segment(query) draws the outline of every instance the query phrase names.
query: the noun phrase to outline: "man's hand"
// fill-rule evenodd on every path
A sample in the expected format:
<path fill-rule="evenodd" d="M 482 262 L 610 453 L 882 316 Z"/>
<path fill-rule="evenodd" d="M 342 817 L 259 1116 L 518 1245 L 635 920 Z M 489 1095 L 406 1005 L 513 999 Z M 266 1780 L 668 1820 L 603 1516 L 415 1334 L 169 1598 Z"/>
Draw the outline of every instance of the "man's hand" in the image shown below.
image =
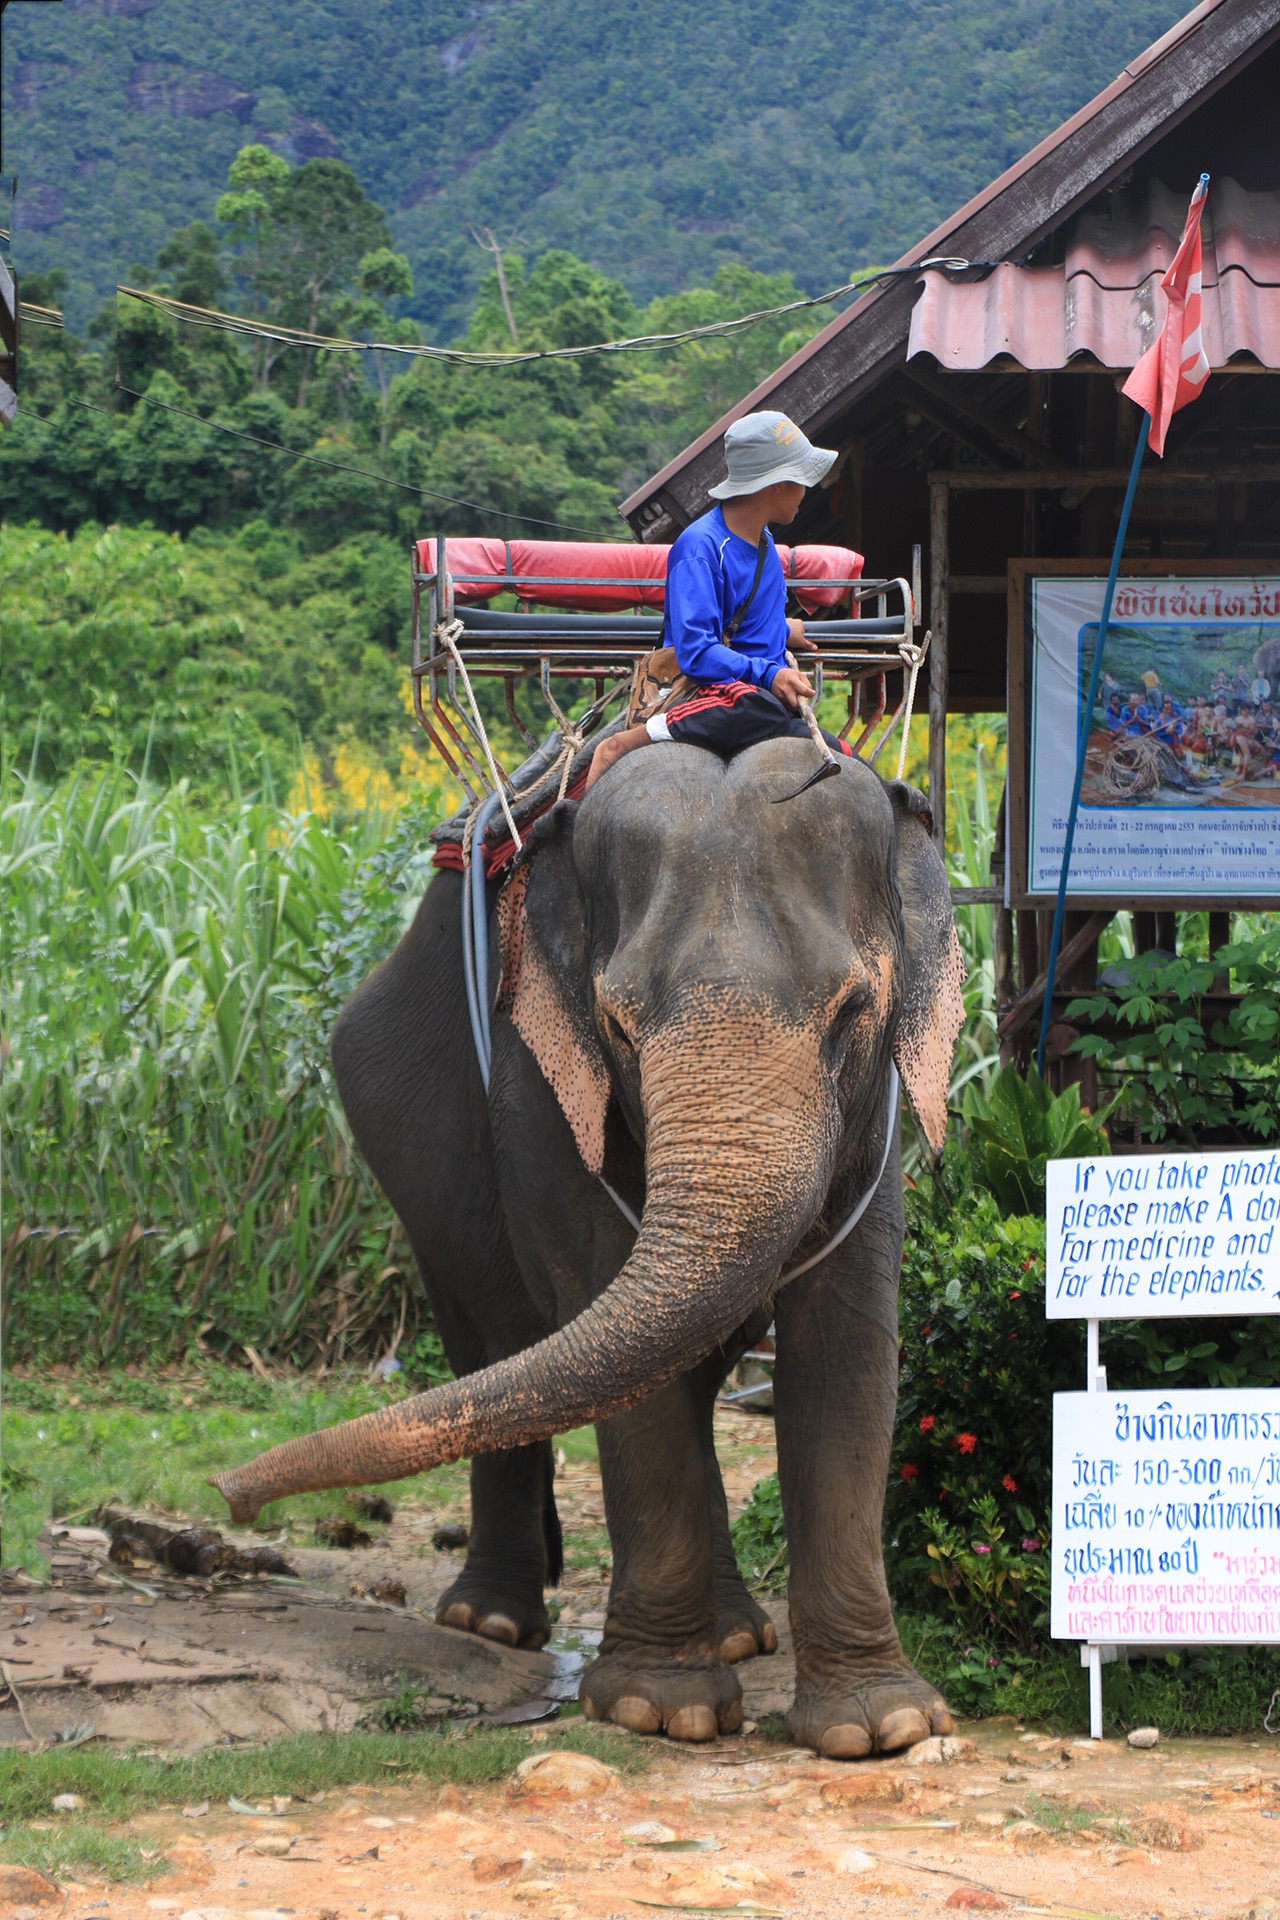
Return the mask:
<path fill-rule="evenodd" d="M 769 690 L 785 705 L 794 710 L 798 710 L 801 699 L 813 699 L 814 687 L 806 675 L 797 668 L 782 666 L 774 675 Z"/>
<path fill-rule="evenodd" d="M 807 636 L 803 620 L 790 617 L 787 621 L 788 637 L 788 647 L 793 652 L 807 652 L 814 653 L 818 651 L 817 643 Z"/>

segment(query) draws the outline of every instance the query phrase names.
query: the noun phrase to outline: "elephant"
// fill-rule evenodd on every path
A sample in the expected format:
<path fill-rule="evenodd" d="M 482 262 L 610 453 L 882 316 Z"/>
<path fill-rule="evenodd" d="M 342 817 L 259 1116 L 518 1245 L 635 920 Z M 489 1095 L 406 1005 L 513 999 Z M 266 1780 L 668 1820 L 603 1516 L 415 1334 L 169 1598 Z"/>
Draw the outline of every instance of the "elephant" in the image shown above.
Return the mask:
<path fill-rule="evenodd" d="M 925 796 L 853 759 L 841 775 L 776 806 L 812 769 L 809 743 L 775 738 L 725 761 L 696 745 L 656 744 L 619 762 L 582 800 L 562 799 L 530 829 L 509 876 L 489 882 L 491 1075 L 486 1097 L 464 999 L 459 874 L 438 872 L 401 942 L 346 1003 L 331 1038 L 335 1077 L 355 1139 L 405 1226 L 457 1379 L 342 1425 L 293 1439 L 214 1479 L 239 1522 L 293 1491 L 382 1482 L 469 1455 L 473 1521 L 467 1561 L 439 1604 L 438 1620 L 516 1645 L 539 1647 L 550 1634 L 543 1589 L 560 1575 L 550 1436 L 595 1421 L 614 1566 L 604 1634 L 579 1691 L 586 1717 L 697 1742 L 742 1724 L 737 1660 L 776 1646 L 776 1630 L 737 1572 L 712 1436 L 713 1403 L 729 1368 L 774 1317 L 776 1335 L 775 1412 L 796 1671 L 791 1736 L 833 1759 L 896 1751 L 953 1726 L 944 1701 L 908 1664 L 893 1621 L 880 1540 L 898 1371 L 897 1284 L 905 1232 L 898 1144 L 898 1075 L 934 1153 L 941 1151 L 964 968 Z M 862 1200 L 857 1230 L 829 1245 Z"/>

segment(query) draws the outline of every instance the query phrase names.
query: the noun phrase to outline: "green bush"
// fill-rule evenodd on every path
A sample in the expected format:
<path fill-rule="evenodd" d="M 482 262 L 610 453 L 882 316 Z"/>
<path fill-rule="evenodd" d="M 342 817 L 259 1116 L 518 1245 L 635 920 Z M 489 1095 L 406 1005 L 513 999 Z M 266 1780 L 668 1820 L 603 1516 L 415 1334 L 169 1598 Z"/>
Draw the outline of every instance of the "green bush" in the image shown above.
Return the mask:
<path fill-rule="evenodd" d="M 1079 1085 L 1071 1085 L 1055 1096 L 1033 1065 L 1024 1073 L 1012 1063 L 1005 1065 L 988 1089 L 971 1082 L 965 1087 L 960 1105 L 977 1176 L 1005 1213 L 1012 1215 L 1037 1213 L 1044 1205 L 1047 1160 L 1109 1154 L 1110 1148 L 1104 1129 L 1106 1113 L 1095 1115 L 1082 1111 Z"/>
<path fill-rule="evenodd" d="M 1125 964 L 1107 993 L 1072 1000 L 1066 1017 L 1093 1026 L 1105 1019 L 1119 1024 L 1120 1032 L 1085 1031 L 1074 1043 L 1074 1051 L 1097 1060 L 1100 1080 L 1117 1086 L 1117 1119 L 1153 1141 L 1171 1137 L 1194 1147 L 1205 1136 L 1251 1145 L 1280 1139 L 1280 926 L 1272 919 L 1206 958 L 1147 954 Z M 1203 1002 L 1223 976 L 1230 979 L 1239 996 L 1224 1019 L 1208 1019 Z"/>

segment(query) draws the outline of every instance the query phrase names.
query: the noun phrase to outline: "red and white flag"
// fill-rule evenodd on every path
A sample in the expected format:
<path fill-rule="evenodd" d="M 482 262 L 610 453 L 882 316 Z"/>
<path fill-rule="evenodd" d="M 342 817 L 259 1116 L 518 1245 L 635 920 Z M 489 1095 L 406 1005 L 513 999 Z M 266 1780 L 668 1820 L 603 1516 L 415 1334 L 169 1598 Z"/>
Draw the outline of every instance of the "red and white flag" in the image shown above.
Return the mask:
<path fill-rule="evenodd" d="M 1208 187 L 1208 175 L 1202 175 L 1189 205 L 1185 226 L 1175 257 L 1160 283 L 1168 301 L 1165 322 L 1158 337 L 1137 363 L 1122 391 L 1151 416 L 1149 445 L 1162 456 L 1169 423 L 1174 413 L 1198 396 L 1211 372 L 1202 341 L 1202 246 L 1200 225 Z"/>

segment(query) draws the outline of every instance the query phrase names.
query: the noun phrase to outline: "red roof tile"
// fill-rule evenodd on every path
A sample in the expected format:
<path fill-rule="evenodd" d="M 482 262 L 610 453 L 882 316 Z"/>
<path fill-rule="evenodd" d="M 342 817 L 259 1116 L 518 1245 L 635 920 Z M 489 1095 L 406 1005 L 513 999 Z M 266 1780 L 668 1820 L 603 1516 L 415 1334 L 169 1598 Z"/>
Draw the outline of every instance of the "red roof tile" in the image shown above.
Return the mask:
<path fill-rule="evenodd" d="M 1061 263 L 1023 267 L 1003 262 L 982 281 L 961 283 L 936 270 L 923 274 L 923 289 L 912 315 L 907 357 L 928 352 L 944 369 L 977 370 L 1004 356 L 1029 369 L 1058 369 L 1079 354 L 1106 368 L 1131 368 L 1155 336 L 1165 305 L 1158 285 L 1175 252 L 1184 223 L 1188 196 L 1152 180 L 1139 190 L 1117 195 L 1106 208 L 1079 213 L 1064 230 Z M 1226 178 L 1212 183 L 1204 220 L 1204 339 L 1211 366 L 1219 368 L 1246 354 L 1268 369 L 1280 369 L 1280 192 L 1248 193 Z"/>

